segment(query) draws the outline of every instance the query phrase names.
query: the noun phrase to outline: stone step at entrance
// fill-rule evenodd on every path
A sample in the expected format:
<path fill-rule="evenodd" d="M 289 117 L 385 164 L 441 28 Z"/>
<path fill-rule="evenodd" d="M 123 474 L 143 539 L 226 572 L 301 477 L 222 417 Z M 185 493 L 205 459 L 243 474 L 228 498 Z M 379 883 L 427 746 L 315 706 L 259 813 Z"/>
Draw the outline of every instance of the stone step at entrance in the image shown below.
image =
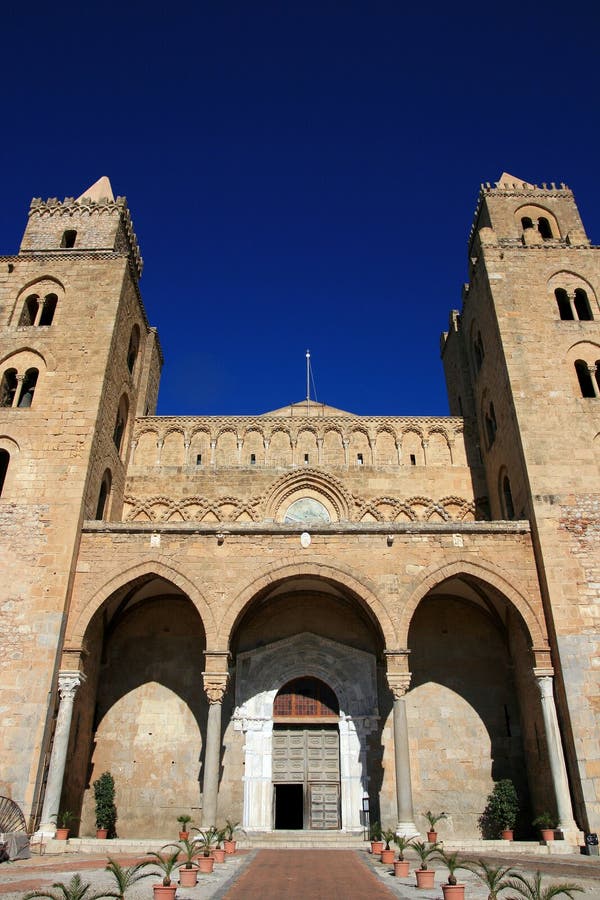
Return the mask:
<path fill-rule="evenodd" d="M 297 849 L 308 848 L 313 849 L 319 847 L 326 849 L 364 849 L 369 846 L 362 833 L 356 834 L 324 830 L 279 830 L 268 832 L 253 832 L 238 836 L 238 845 L 241 849 L 252 848 L 293 848 Z"/>

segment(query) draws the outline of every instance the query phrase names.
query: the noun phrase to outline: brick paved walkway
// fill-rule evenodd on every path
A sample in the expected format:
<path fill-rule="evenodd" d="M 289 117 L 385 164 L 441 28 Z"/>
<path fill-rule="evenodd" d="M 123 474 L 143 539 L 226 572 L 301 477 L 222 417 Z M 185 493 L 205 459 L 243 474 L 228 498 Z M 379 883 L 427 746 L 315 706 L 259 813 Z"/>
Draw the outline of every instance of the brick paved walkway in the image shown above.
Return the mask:
<path fill-rule="evenodd" d="M 351 900 L 355 898 L 368 898 L 372 900 L 392 900 L 395 895 L 379 882 L 354 850 L 300 850 L 278 849 L 260 851 L 232 887 L 223 896 L 223 900 L 339 900 Z"/>

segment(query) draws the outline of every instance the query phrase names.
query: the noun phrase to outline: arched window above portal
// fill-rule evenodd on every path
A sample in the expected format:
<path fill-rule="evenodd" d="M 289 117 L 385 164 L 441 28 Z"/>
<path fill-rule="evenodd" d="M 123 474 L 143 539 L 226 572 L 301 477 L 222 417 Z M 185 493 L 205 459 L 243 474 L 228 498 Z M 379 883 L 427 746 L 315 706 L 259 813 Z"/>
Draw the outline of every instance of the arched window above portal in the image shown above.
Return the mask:
<path fill-rule="evenodd" d="M 333 690 L 326 684 L 319 679 L 307 676 L 293 679 L 281 688 L 275 698 L 273 709 L 273 719 L 279 718 L 288 720 L 295 719 L 317 718 L 321 720 L 339 716 L 339 702 Z"/>

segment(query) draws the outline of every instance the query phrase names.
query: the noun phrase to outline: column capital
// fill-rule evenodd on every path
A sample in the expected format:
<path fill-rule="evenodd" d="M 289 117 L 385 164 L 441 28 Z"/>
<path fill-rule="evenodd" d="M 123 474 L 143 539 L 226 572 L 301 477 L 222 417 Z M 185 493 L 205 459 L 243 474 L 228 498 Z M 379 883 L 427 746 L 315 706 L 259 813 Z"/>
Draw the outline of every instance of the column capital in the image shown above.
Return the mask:
<path fill-rule="evenodd" d="M 553 670 L 541 669 L 534 669 L 534 672 L 536 679 L 542 698 L 553 697 Z"/>
<path fill-rule="evenodd" d="M 228 683 L 228 675 L 207 672 L 203 672 L 203 682 L 204 688 L 209 704 L 221 703 L 227 689 Z"/>
<path fill-rule="evenodd" d="M 85 680 L 85 676 L 82 672 L 76 671 L 60 671 L 58 675 L 58 688 L 61 702 L 65 701 L 69 702 L 73 702 L 78 688 Z"/>
<path fill-rule="evenodd" d="M 410 686 L 411 674 L 409 671 L 408 673 L 398 674 L 387 673 L 387 677 L 388 685 L 392 693 L 394 700 L 399 700 L 403 698 L 408 691 Z"/>

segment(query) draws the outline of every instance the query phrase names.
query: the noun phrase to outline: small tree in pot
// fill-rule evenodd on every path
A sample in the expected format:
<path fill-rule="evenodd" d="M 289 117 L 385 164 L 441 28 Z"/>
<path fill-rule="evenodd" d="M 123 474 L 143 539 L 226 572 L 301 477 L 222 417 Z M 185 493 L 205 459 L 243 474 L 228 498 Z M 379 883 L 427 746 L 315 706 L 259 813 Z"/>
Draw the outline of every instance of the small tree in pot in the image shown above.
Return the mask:
<path fill-rule="evenodd" d="M 116 889 L 116 893 L 107 895 L 117 897 L 121 900 L 124 900 L 124 896 L 127 890 L 139 881 L 147 877 L 151 877 L 154 873 L 141 871 L 148 866 L 147 861 L 143 861 L 128 867 L 123 867 L 119 862 L 108 856 L 108 862 L 105 868 L 113 877 Z"/>
<path fill-rule="evenodd" d="M 188 837 L 176 843 L 171 843 L 166 845 L 161 849 L 175 848 L 183 856 L 184 861 L 179 867 L 179 873 L 180 885 L 184 887 L 192 887 L 196 885 L 198 869 L 194 864 L 194 859 L 198 852 L 198 848 L 194 840 L 190 841 Z"/>
<path fill-rule="evenodd" d="M 172 884 L 171 875 L 180 865 L 178 861 L 179 853 L 179 848 L 170 854 L 158 853 L 154 851 L 148 851 L 147 855 L 153 858 L 144 862 L 147 865 L 155 865 L 162 871 L 163 875 L 162 883 L 153 886 L 155 900 L 174 900 L 177 888 L 177 884 Z"/>
<path fill-rule="evenodd" d="M 512 840 L 514 827 L 519 809 L 519 802 L 517 792 L 511 779 L 502 779 L 495 783 L 493 790 L 488 796 L 485 809 L 479 819 L 479 825 L 484 838 L 493 839 L 501 836 L 505 839 Z"/>
<path fill-rule="evenodd" d="M 480 859 L 476 862 L 465 862 L 465 867 L 476 875 L 483 883 L 488 891 L 488 900 L 496 900 L 499 893 L 510 886 L 510 877 L 515 874 L 514 870 L 509 866 L 494 866 L 487 863 L 484 859 Z"/>
<path fill-rule="evenodd" d="M 376 854 L 381 853 L 383 846 L 381 825 L 379 821 L 376 821 L 371 824 L 370 829 L 371 853 Z"/>
<path fill-rule="evenodd" d="M 539 828 L 541 839 L 546 842 L 555 840 L 555 830 L 557 826 L 557 821 L 555 817 L 551 815 L 548 811 L 544 811 L 533 820 L 532 825 L 535 827 Z"/>
<path fill-rule="evenodd" d="M 95 801 L 97 837 L 114 837 L 117 814 L 117 810 L 115 804 L 115 788 L 114 779 L 110 772 L 106 771 L 93 783 Z"/>
<path fill-rule="evenodd" d="M 200 872 L 205 873 L 212 873 L 215 860 L 211 854 L 213 849 L 217 844 L 219 836 L 219 832 L 213 825 L 210 828 L 202 830 L 197 828 L 192 829 L 198 833 L 199 837 L 195 838 L 194 842 L 202 853 L 197 861 Z"/>

